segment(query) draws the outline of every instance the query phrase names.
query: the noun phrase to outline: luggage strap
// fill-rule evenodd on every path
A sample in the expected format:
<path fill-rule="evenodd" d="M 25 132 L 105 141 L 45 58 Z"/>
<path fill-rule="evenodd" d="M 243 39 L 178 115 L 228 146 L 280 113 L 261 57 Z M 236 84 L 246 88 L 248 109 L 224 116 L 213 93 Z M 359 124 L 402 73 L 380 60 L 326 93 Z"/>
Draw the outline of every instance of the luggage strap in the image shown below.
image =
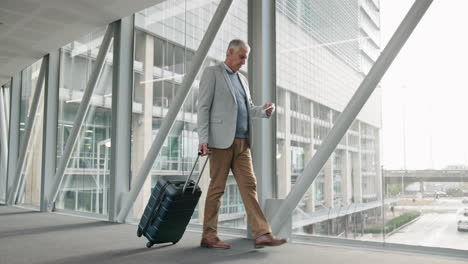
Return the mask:
<path fill-rule="evenodd" d="M 166 182 L 161 188 L 160 193 L 159 191 L 158 197 L 156 201 L 155 207 L 152 212 L 144 228 L 142 234 L 146 233 L 147 230 L 150 223 L 153 223 L 155 219 L 154 219 L 158 212 L 163 200 L 164 200 L 166 191 L 166 186 L 170 183 Z"/>

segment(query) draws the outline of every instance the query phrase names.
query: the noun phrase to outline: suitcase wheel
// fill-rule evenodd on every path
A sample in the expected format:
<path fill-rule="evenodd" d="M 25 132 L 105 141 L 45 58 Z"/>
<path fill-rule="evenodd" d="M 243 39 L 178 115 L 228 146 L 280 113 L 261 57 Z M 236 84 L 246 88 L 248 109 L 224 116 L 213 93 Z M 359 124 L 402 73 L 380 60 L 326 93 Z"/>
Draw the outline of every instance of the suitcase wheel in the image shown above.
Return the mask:
<path fill-rule="evenodd" d="M 147 242 L 146 246 L 147 248 L 151 248 L 154 244 L 150 242 Z"/>
<path fill-rule="evenodd" d="M 137 236 L 140 237 L 142 236 L 142 231 L 138 228 L 137 232 Z"/>

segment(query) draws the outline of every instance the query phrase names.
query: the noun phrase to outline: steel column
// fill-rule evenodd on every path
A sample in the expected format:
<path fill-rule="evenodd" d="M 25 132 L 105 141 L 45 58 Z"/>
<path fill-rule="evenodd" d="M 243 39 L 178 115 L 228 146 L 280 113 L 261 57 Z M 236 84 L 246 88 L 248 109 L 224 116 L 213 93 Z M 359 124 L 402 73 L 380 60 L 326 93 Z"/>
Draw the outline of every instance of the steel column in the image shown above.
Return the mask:
<path fill-rule="evenodd" d="M 7 179 L 6 181 L 7 176 L 8 148 L 7 143 L 8 145 L 7 133 L 8 125 L 6 115 L 5 106 L 6 104 L 4 94 L 3 92 L 4 88 L 0 88 L 0 143 L 1 147 L 0 154 L 1 158 L 0 163 L 0 188 L 3 188 L 0 192 L 0 200 L 4 201 L 3 200 L 3 195 L 6 194 L 6 187 Z M 6 196 L 5 199 L 6 201 Z"/>
<path fill-rule="evenodd" d="M 251 48 L 251 53 L 249 63 L 249 72 L 248 72 L 253 101 L 262 104 L 268 102 L 272 102 L 276 104 L 276 46 L 275 1 L 265 0 L 249 0 L 248 5 L 248 41 Z M 276 137 L 276 115 L 273 115 L 269 120 L 264 119 L 254 122 L 252 132 L 254 145 L 252 147 L 253 164 L 258 183 L 257 188 L 258 198 L 261 206 L 265 206 L 265 200 L 271 198 L 277 198 Z"/>
<path fill-rule="evenodd" d="M 10 91 L 12 86 L 10 83 L 10 87 L 8 89 L 4 89 L 3 91 L 4 93 L 5 115 L 7 124 L 9 124 L 10 102 Z"/>
<path fill-rule="evenodd" d="M 134 47 L 134 16 L 130 16 L 115 22 L 114 36 L 113 83 L 112 98 L 111 161 L 110 172 L 109 221 L 115 221 L 121 205 L 122 197 L 122 193 L 128 191 L 130 187 L 129 182 L 131 167 L 130 163 L 131 143 L 131 130 L 132 100 L 133 77 Z"/>
<path fill-rule="evenodd" d="M 1 164 L 0 169 L 1 167 L 0 175 L 1 173 L 0 179 L 5 179 L 1 181 L 3 181 L 5 185 L 0 186 L 3 190 L 0 193 L 1 195 L 6 194 L 6 184 L 8 160 L 8 132 L 7 134 L 8 124 L 5 109 L 5 98 L 3 95 L 3 88 L 1 88 L 0 93 L 0 137 L 1 153 L 0 151 L 1 159 Z M 0 197 L 0 199 L 4 199 Z M 6 196 L 5 199 L 6 201 Z"/>
<path fill-rule="evenodd" d="M 59 89 L 60 63 L 60 53 L 58 49 L 48 55 L 48 68 L 45 80 L 44 101 L 44 122 L 43 131 L 42 166 L 41 185 L 40 210 L 44 212 L 48 211 L 47 205 L 50 198 L 49 196 L 54 179 L 53 177 L 56 171 L 57 149 L 57 133 L 58 111 Z"/>

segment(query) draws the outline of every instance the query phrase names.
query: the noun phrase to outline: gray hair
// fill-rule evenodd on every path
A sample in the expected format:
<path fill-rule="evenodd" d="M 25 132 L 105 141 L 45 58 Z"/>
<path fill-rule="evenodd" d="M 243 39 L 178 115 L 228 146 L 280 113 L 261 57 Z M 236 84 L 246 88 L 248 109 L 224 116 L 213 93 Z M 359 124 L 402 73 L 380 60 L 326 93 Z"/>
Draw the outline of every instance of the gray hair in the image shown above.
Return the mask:
<path fill-rule="evenodd" d="M 227 49 L 226 54 L 227 56 L 229 53 L 229 49 L 233 48 L 236 53 L 240 48 L 242 48 L 249 52 L 250 51 L 250 47 L 245 41 L 238 39 L 232 39 L 229 44 Z"/>

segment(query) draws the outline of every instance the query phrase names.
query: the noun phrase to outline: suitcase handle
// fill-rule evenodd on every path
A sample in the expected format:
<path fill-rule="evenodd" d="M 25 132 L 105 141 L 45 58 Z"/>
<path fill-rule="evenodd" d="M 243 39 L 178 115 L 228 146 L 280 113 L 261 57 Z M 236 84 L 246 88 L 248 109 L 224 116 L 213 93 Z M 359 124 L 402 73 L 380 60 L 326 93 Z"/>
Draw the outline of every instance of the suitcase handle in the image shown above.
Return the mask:
<path fill-rule="evenodd" d="M 203 152 L 199 151 L 195 162 L 189 175 L 183 187 L 182 194 L 184 194 L 189 181 L 193 174 L 193 172 L 195 168 L 202 153 Z M 195 193 L 196 188 L 201 178 L 203 172 L 206 166 L 208 159 L 209 158 L 207 158 L 200 172 L 196 182 L 193 189 L 192 194 Z"/>
<path fill-rule="evenodd" d="M 198 177 L 193 189 L 192 194 L 194 194 L 200 180 L 202 176 L 202 174 L 205 168 L 208 161 L 208 157 L 207 157 L 201 170 Z"/>

